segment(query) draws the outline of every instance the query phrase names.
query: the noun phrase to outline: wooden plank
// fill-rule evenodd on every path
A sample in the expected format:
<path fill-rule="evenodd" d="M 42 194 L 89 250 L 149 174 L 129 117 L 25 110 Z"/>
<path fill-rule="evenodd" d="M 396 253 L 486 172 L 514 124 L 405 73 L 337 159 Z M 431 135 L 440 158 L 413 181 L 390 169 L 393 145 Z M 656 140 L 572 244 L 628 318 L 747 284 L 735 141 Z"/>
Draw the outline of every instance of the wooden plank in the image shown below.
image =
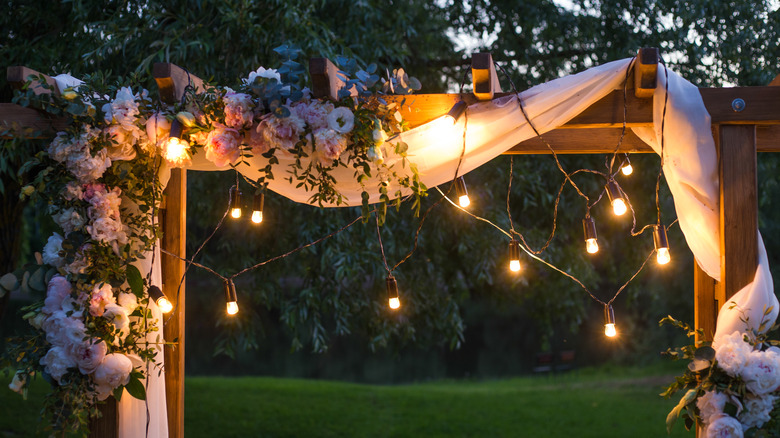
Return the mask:
<path fill-rule="evenodd" d="M 118 404 L 113 395 L 108 397 L 104 403 L 97 405 L 101 414 L 101 418 L 90 419 L 89 423 L 90 435 L 91 438 L 119 438 L 119 423 Z M 127 393 L 123 395 L 129 396 Z"/>
<path fill-rule="evenodd" d="M 67 126 L 68 122 L 68 118 L 52 118 L 47 114 L 33 109 L 10 103 L 0 103 L 0 129 L 9 129 L 13 134 L 13 136 L 32 139 L 37 138 L 50 138 L 54 136 L 56 132 L 64 130 Z M 0 138 L 10 138 L 12 135 L 2 135 Z"/>
<path fill-rule="evenodd" d="M 183 283 L 179 291 L 179 285 L 185 269 L 184 261 L 164 253 L 161 258 L 162 268 L 162 290 L 174 306 L 172 313 L 165 316 L 164 335 L 166 342 L 173 342 L 176 346 L 165 348 L 165 383 L 169 438 L 180 438 L 184 436 L 184 383 L 185 371 L 184 367 L 185 349 L 185 287 Z M 186 257 L 186 169 L 171 169 L 171 176 L 164 193 L 165 209 L 160 211 L 163 235 L 161 244 L 162 248 L 181 257 Z"/>
<path fill-rule="evenodd" d="M 634 84 L 634 95 L 638 98 L 652 98 L 654 94 L 657 84 L 657 76 L 659 56 L 659 52 L 657 48 L 643 48 L 638 51 L 633 70 Z"/>
<path fill-rule="evenodd" d="M 767 85 L 772 86 L 780 86 L 780 75 L 778 75 Z"/>
<path fill-rule="evenodd" d="M 716 281 L 708 275 L 699 267 L 698 263 L 694 263 L 694 278 L 695 292 L 694 299 L 695 327 L 703 330 L 703 337 L 697 337 L 695 341 L 712 341 L 715 332 L 718 307 L 718 303 L 715 298 L 716 292 Z"/>
<path fill-rule="evenodd" d="M 707 88 L 700 89 L 703 100 L 712 119 L 712 123 L 747 124 L 780 124 L 780 87 L 768 86 L 766 87 Z M 745 106 L 742 111 L 735 111 L 732 107 L 732 102 L 738 98 L 744 99 Z"/>
<path fill-rule="evenodd" d="M 165 102 L 171 104 L 180 100 L 184 94 L 186 86 L 191 83 L 197 92 L 201 92 L 205 91 L 203 80 L 184 69 L 174 64 L 168 63 L 155 63 L 153 67 L 153 76 L 158 86 L 161 99 Z"/>
<path fill-rule="evenodd" d="M 9 66 L 7 69 L 7 81 L 14 89 L 21 89 L 30 76 L 38 77 L 42 74 L 28 67 L 20 66 Z M 41 86 L 41 82 L 35 80 L 31 86 L 32 89 L 35 94 L 41 94 L 50 93 L 50 90 Z M 60 93 L 54 79 L 48 75 L 44 75 L 45 83 L 53 87 L 54 93 Z"/>
<path fill-rule="evenodd" d="M 495 66 L 491 53 L 476 53 L 472 55 L 472 71 L 473 93 L 478 100 L 492 100 L 496 92 L 501 92 L 501 86 L 496 73 Z"/>
<path fill-rule="evenodd" d="M 721 306 L 738 291 L 753 280 L 758 263 L 758 249 L 757 238 L 758 222 L 756 136 L 756 128 L 752 125 L 720 125 L 717 136 L 719 155 L 720 193 L 720 217 L 721 231 L 720 235 L 721 257 L 721 284 L 716 297 Z"/>
<path fill-rule="evenodd" d="M 542 138 L 548 142 L 558 154 L 585 154 L 612 153 L 617 145 L 622 128 L 592 128 L 590 129 L 556 129 L 543 134 Z M 509 149 L 505 154 L 550 154 L 549 149 L 545 143 L 537 137 L 533 137 Z M 654 153 L 651 147 L 645 143 L 629 129 L 626 132 L 618 152 L 631 153 Z"/>
<path fill-rule="evenodd" d="M 338 95 L 338 91 L 345 86 L 345 82 L 342 77 L 338 72 L 338 67 L 326 58 L 312 58 L 309 62 L 309 71 L 312 81 L 312 96 L 316 98 L 329 98 L 335 100 L 339 100 Z M 350 95 L 357 96 L 357 90 L 353 87 L 350 91 Z"/>

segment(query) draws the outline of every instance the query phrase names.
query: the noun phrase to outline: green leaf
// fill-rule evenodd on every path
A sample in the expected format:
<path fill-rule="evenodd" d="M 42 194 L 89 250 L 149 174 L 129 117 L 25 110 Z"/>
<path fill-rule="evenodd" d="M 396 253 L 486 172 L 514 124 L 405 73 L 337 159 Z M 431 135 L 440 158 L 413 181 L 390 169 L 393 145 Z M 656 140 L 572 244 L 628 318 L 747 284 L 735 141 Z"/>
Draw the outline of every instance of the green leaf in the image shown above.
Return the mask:
<path fill-rule="evenodd" d="M 135 398 L 141 400 L 146 400 L 146 395 L 145 388 L 143 384 L 137 377 L 133 376 L 125 387 L 129 394 Z"/>
<path fill-rule="evenodd" d="M 114 398 L 118 401 L 120 401 L 124 390 L 125 389 L 121 386 L 118 387 L 113 390 L 113 392 Z"/>
<path fill-rule="evenodd" d="M 141 274 L 137 267 L 132 265 L 128 265 L 126 269 L 127 281 L 133 293 L 139 298 L 143 297 L 144 292 L 143 283 L 143 279 Z"/>
<path fill-rule="evenodd" d="M 12 291 L 19 287 L 19 282 L 16 276 L 12 272 L 0 277 L 0 286 L 7 291 Z"/>
<path fill-rule="evenodd" d="M 34 272 L 31 276 L 28 283 L 31 288 L 40 291 L 46 291 L 46 284 L 44 280 L 45 272 L 45 268 L 41 267 Z"/>

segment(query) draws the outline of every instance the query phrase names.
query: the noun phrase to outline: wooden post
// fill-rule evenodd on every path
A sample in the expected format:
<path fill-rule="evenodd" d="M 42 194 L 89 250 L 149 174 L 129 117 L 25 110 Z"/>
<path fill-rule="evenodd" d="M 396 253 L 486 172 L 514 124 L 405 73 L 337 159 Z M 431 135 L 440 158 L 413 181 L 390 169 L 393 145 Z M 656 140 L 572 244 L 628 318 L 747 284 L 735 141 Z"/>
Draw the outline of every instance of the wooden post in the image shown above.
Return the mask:
<path fill-rule="evenodd" d="M 186 311 L 185 287 L 181 280 L 184 274 L 185 262 L 175 257 L 163 254 L 161 259 L 162 267 L 162 290 L 174 306 L 173 313 L 165 318 L 164 335 L 166 342 L 175 343 L 174 347 L 165 347 L 165 385 L 169 438 L 180 438 L 184 436 L 185 318 Z M 172 169 L 170 179 L 164 192 L 164 206 L 160 212 L 160 221 L 163 234 L 161 246 L 165 250 L 184 258 L 186 254 L 186 169 Z M 203 90 L 203 81 L 174 64 L 157 63 L 152 70 L 160 91 L 160 98 L 167 103 L 174 103 L 181 99 L 188 84 L 192 85 L 198 92 Z"/>
<path fill-rule="evenodd" d="M 635 64 L 633 68 L 634 84 L 634 93 L 637 98 L 649 98 L 653 96 L 657 85 L 657 76 L 659 57 L 659 52 L 657 48 L 643 48 L 638 51 Z"/>
<path fill-rule="evenodd" d="M 309 62 L 309 71 L 312 81 L 312 96 L 316 98 L 329 98 L 335 100 L 339 100 L 338 95 L 338 91 L 345 86 L 345 82 L 338 72 L 338 68 L 328 58 L 312 58 Z M 357 96 L 357 90 L 353 87 L 350 91 L 352 96 Z"/>
<path fill-rule="evenodd" d="M 495 93 L 501 92 L 501 87 L 496 72 L 491 53 L 476 53 L 472 55 L 472 71 L 473 93 L 478 100 L 490 100 L 494 98 Z"/>
<path fill-rule="evenodd" d="M 102 404 L 97 405 L 102 417 L 95 419 L 91 419 L 89 423 L 90 433 L 89 437 L 96 438 L 119 438 L 119 431 L 118 427 L 119 423 L 118 402 L 112 395 Z"/>
<path fill-rule="evenodd" d="M 694 304 L 694 313 L 695 327 L 704 331 L 701 337 L 697 336 L 696 341 L 712 341 L 714 336 L 718 309 L 719 309 L 718 302 L 715 297 L 716 293 L 717 282 L 699 267 L 698 263 L 694 263 L 694 285 L 695 289 Z"/>

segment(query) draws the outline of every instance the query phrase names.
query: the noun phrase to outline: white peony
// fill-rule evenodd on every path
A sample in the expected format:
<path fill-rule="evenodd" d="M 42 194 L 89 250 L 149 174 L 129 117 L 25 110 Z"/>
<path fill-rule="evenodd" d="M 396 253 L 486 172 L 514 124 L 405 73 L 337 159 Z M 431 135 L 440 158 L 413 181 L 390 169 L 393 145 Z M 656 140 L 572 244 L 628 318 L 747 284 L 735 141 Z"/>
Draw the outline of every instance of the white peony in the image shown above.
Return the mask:
<path fill-rule="evenodd" d="M 758 351 L 751 352 L 743 369 L 741 375 L 746 384 L 747 389 L 755 394 L 759 395 L 766 394 L 775 390 L 780 386 L 780 354 L 772 350 L 762 352 Z"/>
<path fill-rule="evenodd" d="M 106 308 L 110 304 L 116 304 L 112 288 L 108 283 L 100 285 L 95 285 L 89 299 L 89 311 L 91 315 L 96 317 L 103 316 Z"/>
<path fill-rule="evenodd" d="M 57 233 L 55 233 L 49 237 L 42 254 L 42 258 L 43 262 L 57 268 L 63 267 L 64 262 L 64 258 L 60 255 L 62 248 L 63 237 Z"/>
<path fill-rule="evenodd" d="M 724 406 L 728 399 L 728 398 L 725 394 L 715 391 L 707 391 L 700 397 L 698 399 L 696 403 L 700 411 L 700 416 L 705 424 L 709 424 L 713 418 L 723 414 Z"/>
<path fill-rule="evenodd" d="M 76 367 L 76 363 L 72 356 L 67 352 L 65 348 L 58 346 L 53 346 L 44 357 L 40 359 L 40 364 L 44 366 L 44 370 L 50 375 L 59 383 L 61 378 L 68 372 L 68 369 Z"/>
<path fill-rule="evenodd" d="M 68 209 L 61 210 L 53 214 L 52 215 L 53 220 L 62 228 L 66 235 L 73 231 L 80 230 L 87 220 L 80 214 L 72 208 L 66 208 Z"/>
<path fill-rule="evenodd" d="M 279 82 L 281 82 L 281 78 L 279 73 L 274 69 L 267 69 L 261 66 L 255 71 L 249 73 L 248 78 L 243 79 L 244 84 L 251 84 L 255 82 L 256 78 L 276 79 Z"/>
<path fill-rule="evenodd" d="M 129 382 L 133 366 L 131 360 L 125 355 L 118 353 L 113 353 L 105 356 L 97 368 L 93 376 L 95 382 L 97 386 L 98 400 L 105 400 L 110 394 L 112 390 Z"/>
<path fill-rule="evenodd" d="M 129 293 L 121 292 L 117 298 L 117 302 L 128 314 L 133 312 L 138 306 L 138 302 L 137 298 L 133 293 Z"/>
<path fill-rule="evenodd" d="M 777 397 L 765 395 L 766 396 L 752 396 L 748 395 L 744 402 L 744 409 L 738 416 L 739 421 L 741 422 L 745 430 L 752 427 L 761 427 L 765 423 L 770 420 L 770 415 Z"/>
<path fill-rule="evenodd" d="M 111 165 L 111 160 L 108 155 L 108 150 L 105 147 L 93 155 L 86 149 L 83 153 L 70 155 L 67 162 L 67 168 L 77 179 L 80 183 L 85 184 L 96 180 L 101 177 L 104 173 Z"/>
<path fill-rule="evenodd" d="M 83 374 L 90 374 L 95 372 L 107 353 L 107 345 L 101 340 L 97 342 L 93 340 L 89 340 L 78 344 L 71 345 L 69 349 L 71 355 L 75 360 L 80 372 Z"/>
<path fill-rule="evenodd" d="M 129 332 L 129 316 L 123 307 L 117 304 L 106 304 L 105 311 L 102 316 L 111 322 L 119 332 L 120 341 L 124 339 Z"/>
<path fill-rule="evenodd" d="M 354 128 L 354 115 L 347 107 L 338 107 L 328 114 L 327 120 L 329 128 L 341 134 L 347 134 Z"/>
<path fill-rule="evenodd" d="M 743 438 L 743 434 L 742 427 L 738 420 L 727 415 L 723 415 L 717 418 L 716 418 L 706 427 L 705 438 Z"/>
<path fill-rule="evenodd" d="M 161 145 L 164 141 L 168 139 L 171 126 L 171 122 L 161 113 L 158 112 L 151 116 L 146 123 L 146 131 L 148 139 L 152 144 Z"/>
<path fill-rule="evenodd" d="M 112 125 L 105 129 L 106 136 L 111 139 L 114 144 L 108 148 L 108 157 L 113 161 L 123 160 L 128 161 L 134 159 L 136 156 L 135 144 L 138 139 L 137 136 L 140 136 L 141 132 L 137 127 L 133 126 L 131 130 L 127 130 L 120 125 Z"/>
<path fill-rule="evenodd" d="M 733 377 L 739 376 L 749 356 L 753 350 L 752 346 L 743 340 L 743 333 L 736 331 L 731 334 L 721 337 L 718 343 L 712 346 L 716 351 L 715 358 L 719 367 Z"/>
<path fill-rule="evenodd" d="M 115 98 L 110 105 L 104 105 L 103 109 L 106 113 L 105 118 L 107 122 L 115 122 L 128 130 L 132 129 L 139 113 L 138 106 L 132 91 L 129 87 L 122 87 L 117 93 Z"/>

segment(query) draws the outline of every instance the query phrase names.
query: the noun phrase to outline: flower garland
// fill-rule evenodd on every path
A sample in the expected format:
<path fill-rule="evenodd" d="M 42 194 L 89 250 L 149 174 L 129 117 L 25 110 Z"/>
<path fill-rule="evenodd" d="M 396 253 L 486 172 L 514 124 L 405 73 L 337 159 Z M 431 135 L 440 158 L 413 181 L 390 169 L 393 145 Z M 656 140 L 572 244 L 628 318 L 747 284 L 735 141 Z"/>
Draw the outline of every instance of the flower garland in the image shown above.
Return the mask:
<path fill-rule="evenodd" d="M 161 330 L 155 319 L 156 306 L 149 296 L 153 273 L 139 271 L 139 262 L 151 255 L 161 232 L 155 220 L 162 189 L 158 176 L 162 168 L 188 166 L 194 153 L 201 153 L 218 167 L 232 168 L 258 153 L 269 160 L 255 184 L 258 192 L 264 190 L 279 162 L 276 153 L 294 157 L 288 177 L 313 192 L 310 203 L 344 203 L 329 172 L 340 166 L 354 168 L 357 181 L 362 184 L 375 174 L 380 175 L 381 216 L 392 199 L 388 186 L 412 188 L 416 209 L 426 189 L 417 176 L 416 167 L 405 159 L 406 144 L 390 139 L 407 127 L 394 105 L 385 103 L 376 87 L 392 88 L 394 83 L 416 83 L 402 73 L 381 82 L 373 67 L 360 71 L 354 61 L 340 59 L 347 82 L 337 101 L 316 99 L 300 85 L 303 71 L 295 48 L 283 46 L 276 50 L 285 59 L 279 70 L 261 68 L 249 74 L 235 90 L 227 87 L 210 87 L 198 94 L 189 86 L 183 100 L 170 108 L 155 104 L 141 86 L 104 86 L 99 75 L 81 86 L 54 93 L 35 95 L 29 86 L 15 97 L 13 102 L 69 118 L 68 128 L 24 166 L 38 170 L 33 183 L 23 189 L 21 196 L 46 200 L 51 216 L 62 232 L 52 234 L 35 264 L 3 277 L 0 283 L 5 289 L 32 288 L 44 294 L 45 299 L 25 308 L 25 318 L 35 330 L 32 335 L 12 341 L 4 362 L 17 370 L 10 388 L 23 394 L 32 376 L 41 375 L 54 386 L 43 410 L 53 430 L 77 430 L 87 434 L 89 418 L 99 415 L 95 403 L 113 394 L 118 400 L 126 389 L 131 396 L 144 400 L 147 374 L 160 367 L 155 358 L 163 346 Z M 400 155 L 412 171 L 412 177 L 400 175 L 383 161 L 388 152 Z M 368 218 L 367 192 L 363 195 L 363 211 Z M 172 130 L 174 123 L 183 128 L 180 134 Z M 400 190 L 393 195 L 400 204 Z"/>
<path fill-rule="evenodd" d="M 667 417 L 667 428 L 669 432 L 678 418 L 683 416 L 687 430 L 697 423 L 703 427 L 703 437 L 709 438 L 776 437 L 780 436 L 780 413 L 775 408 L 780 400 L 780 346 L 780 341 L 769 339 L 765 333 L 768 324 L 763 321 L 758 329 L 744 333 L 737 331 L 720 339 L 711 346 L 704 342 L 669 350 L 665 354 L 675 359 L 690 359 L 688 370 L 671 384 L 662 395 L 667 398 L 679 391 L 687 389 L 686 393 Z M 671 317 L 666 317 L 660 322 L 674 325 L 687 331 L 689 337 L 697 335 L 689 326 Z"/>

